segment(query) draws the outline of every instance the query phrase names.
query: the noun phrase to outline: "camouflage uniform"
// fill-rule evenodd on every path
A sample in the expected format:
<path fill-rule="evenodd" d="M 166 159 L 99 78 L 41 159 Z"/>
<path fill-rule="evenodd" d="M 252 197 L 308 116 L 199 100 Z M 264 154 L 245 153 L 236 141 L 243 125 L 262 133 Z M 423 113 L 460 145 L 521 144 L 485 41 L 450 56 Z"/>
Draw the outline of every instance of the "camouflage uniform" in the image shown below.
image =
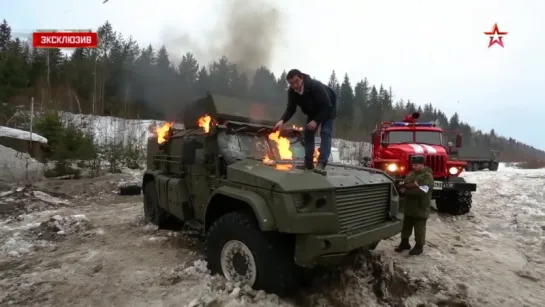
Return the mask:
<path fill-rule="evenodd" d="M 404 196 L 405 200 L 404 209 L 404 217 L 401 236 L 401 244 L 395 249 L 398 252 L 411 248 L 409 240 L 414 227 L 415 237 L 415 246 L 410 252 L 411 255 L 417 255 L 422 253 L 426 235 L 426 225 L 429 215 L 432 196 L 434 179 L 430 168 L 426 167 L 421 171 L 413 171 L 408 174 L 403 182 L 408 186 L 401 186 L 405 189 Z M 414 160 L 413 163 L 423 163 L 423 157 L 419 156 L 413 156 Z M 416 184 L 411 186 L 412 181 Z"/>

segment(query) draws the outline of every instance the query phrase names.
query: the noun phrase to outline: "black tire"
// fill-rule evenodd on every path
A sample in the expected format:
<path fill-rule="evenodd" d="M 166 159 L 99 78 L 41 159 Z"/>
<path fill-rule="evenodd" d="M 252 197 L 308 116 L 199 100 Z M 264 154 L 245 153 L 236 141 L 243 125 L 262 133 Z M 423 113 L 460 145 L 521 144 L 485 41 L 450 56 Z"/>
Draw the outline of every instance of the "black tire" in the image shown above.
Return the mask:
<path fill-rule="evenodd" d="M 492 171 L 497 171 L 499 167 L 499 163 L 497 162 L 492 162 L 491 161 L 489 170 Z"/>
<path fill-rule="evenodd" d="M 232 212 L 224 215 L 214 222 L 209 230 L 207 238 L 207 255 L 208 267 L 213 274 L 222 274 L 228 279 L 239 281 L 239 279 L 228 277 L 222 268 L 222 252 L 229 242 L 237 241 L 236 244 L 241 243 L 250 251 L 253 262 L 243 255 L 244 249 L 233 250 L 232 259 L 224 258 L 226 263 L 232 267 L 232 274 L 240 273 L 234 267 L 241 264 L 235 257 L 242 255 L 238 259 L 245 259 L 243 270 L 248 270 L 248 263 L 255 263 L 256 273 L 255 282 L 249 285 L 255 289 L 259 289 L 282 296 L 292 294 L 300 285 L 300 271 L 293 261 L 294 241 L 275 232 L 261 232 L 254 218 L 242 212 Z M 251 269 L 247 274 L 252 274 Z"/>
<path fill-rule="evenodd" d="M 471 192 L 467 191 L 445 191 L 441 192 L 440 196 L 435 200 L 438 212 L 447 213 L 453 215 L 461 215 L 469 213 L 471 209 L 472 205 L 472 196 Z"/>
<path fill-rule="evenodd" d="M 151 181 L 145 184 L 144 191 L 144 215 L 146 220 L 156 225 L 160 228 L 166 228 L 168 225 L 168 215 L 159 205 L 155 183 Z"/>
<path fill-rule="evenodd" d="M 473 171 L 473 164 L 469 162 L 468 162 L 465 168 L 466 171 L 469 172 Z"/>
<path fill-rule="evenodd" d="M 473 171 L 479 171 L 481 170 L 480 163 L 474 163 L 473 166 Z"/>

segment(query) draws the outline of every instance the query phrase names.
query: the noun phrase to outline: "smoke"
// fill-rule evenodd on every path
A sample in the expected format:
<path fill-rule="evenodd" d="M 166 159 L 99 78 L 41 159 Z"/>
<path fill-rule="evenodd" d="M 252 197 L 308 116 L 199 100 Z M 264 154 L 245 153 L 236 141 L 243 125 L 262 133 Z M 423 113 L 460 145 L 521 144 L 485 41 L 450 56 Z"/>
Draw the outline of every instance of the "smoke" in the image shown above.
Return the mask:
<path fill-rule="evenodd" d="M 275 48 L 281 41 L 283 37 L 282 21 L 282 14 L 273 3 L 265 0 L 228 0 L 220 2 L 219 19 L 213 29 L 198 40 L 185 33 L 180 33 L 170 29 L 164 29 L 162 37 L 162 42 L 167 48 L 173 62 L 177 64 L 185 52 L 192 52 L 201 63 L 208 63 L 226 55 L 230 62 L 236 64 L 238 69 L 245 72 L 250 78 L 258 67 L 270 65 L 273 59 Z"/>

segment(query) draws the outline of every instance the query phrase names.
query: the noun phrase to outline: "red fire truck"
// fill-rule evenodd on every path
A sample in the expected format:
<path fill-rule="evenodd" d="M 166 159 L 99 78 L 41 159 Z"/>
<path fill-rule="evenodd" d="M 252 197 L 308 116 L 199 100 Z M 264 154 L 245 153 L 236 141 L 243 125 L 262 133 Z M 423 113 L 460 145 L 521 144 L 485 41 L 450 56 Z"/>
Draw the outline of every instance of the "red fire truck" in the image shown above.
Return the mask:
<path fill-rule="evenodd" d="M 472 203 L 472 192 L 476 191 L 476 184 L 467 182 L 459 176 L 466 166 L 466 162 L 453 160 L 449 160 L 448 155 L 462 146 L 462 138 L 460 134 L 456 134 L 455 148 L 450 141 L 445 147 L 443 140 L 444 131 L 433 123 L 418 122 L 420 114 L 416 112 L 406 116 L 399 122 L 382 122 L 371 134 L 373 148 L 372 152 L 371 167 L 383 170 L 400 182 L 412 169 L 409 160 L 412 155 L 424 155 L 427 166 L 433 171 L 434 180 L 433 195 L 438 211 L 456 215 L 466 214 L 470 211 Z"/>

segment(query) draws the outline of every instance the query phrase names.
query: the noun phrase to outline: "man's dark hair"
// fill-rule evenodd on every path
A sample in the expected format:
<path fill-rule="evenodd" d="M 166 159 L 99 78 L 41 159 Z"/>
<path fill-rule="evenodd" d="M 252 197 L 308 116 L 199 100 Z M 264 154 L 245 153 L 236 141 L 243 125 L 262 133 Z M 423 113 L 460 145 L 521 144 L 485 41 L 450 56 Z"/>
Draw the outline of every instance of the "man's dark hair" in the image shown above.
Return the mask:
<path fill-rule="evenodd" d="M 298 77 L 303 78 L 303 74 L 300 70 L 296 69 L 292 69 L 287 73 L 286 80 L 292 79 L 292 78 L 297 76 Z"/>

